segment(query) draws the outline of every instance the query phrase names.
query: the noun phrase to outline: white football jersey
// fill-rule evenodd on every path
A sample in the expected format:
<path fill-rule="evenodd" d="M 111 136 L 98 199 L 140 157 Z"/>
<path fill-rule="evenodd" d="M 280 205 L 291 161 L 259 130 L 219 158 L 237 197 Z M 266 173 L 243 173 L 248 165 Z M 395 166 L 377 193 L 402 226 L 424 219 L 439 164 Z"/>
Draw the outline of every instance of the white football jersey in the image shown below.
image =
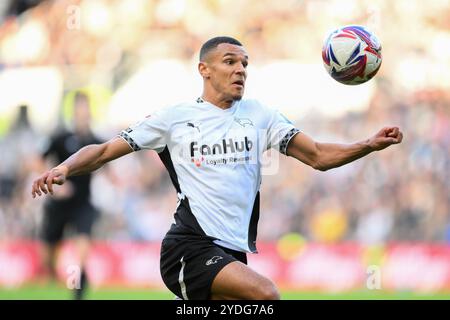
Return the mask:
<path fill-rule="evenodd" d="M 222 109 L 199 98 L 195 101 L 164 108 L 125 130 L 120 133 L 121 137 L 126 140 L 133 150 L 150 149 L 157 151 L 167 169 L 178 194 L 179 201 L 175 217 L 175 221 L 166 237 L 198 236 L 211 238 L 217 244 L 231 249 L 246 252 L 256 252 L 256 242 L 257 224 L 259 217 L 259 192 L 261 181 L 262 153 L 272 147 L 285 155 L 289 140 L 299 131 L 294 125 L 278 112 L 263 105 L 255 100 L 245 100 L 235 101 L 229 109 Z"/>

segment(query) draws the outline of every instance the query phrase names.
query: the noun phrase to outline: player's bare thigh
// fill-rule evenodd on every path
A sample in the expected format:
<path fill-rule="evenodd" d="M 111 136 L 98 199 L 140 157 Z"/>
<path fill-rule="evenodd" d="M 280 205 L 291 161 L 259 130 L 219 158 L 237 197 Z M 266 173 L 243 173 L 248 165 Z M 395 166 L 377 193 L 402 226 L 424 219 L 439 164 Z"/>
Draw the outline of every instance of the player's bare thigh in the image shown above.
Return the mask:
<path fill-rule="evenodd" d="M 236 299 L 243 300 L 277 300 L 280 298 L 278 290 L 272 281 L 256 272 L 241 262 L 235 261 L 227 265 L 218 273 L 213 282 L 211 289 L 211 300 L 232 300 Z"/>

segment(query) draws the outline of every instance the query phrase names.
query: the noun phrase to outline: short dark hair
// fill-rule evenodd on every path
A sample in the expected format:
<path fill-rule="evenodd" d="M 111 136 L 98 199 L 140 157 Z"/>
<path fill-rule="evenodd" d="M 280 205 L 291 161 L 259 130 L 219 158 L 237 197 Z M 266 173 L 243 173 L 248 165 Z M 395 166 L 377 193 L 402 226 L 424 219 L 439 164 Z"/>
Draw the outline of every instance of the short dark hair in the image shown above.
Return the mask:
<path fill-rule="evenodd" d="M 220 37 L 215 37 L 210 39 L 203 44 L 201 48 L 199 58 L 202 62 L 204 58 L 207 53 L 216 48 L 219 44 L 226 43 L 241 46 L 243 45 L 237 40 L 231 37 L 225 36 L 218 36 Z"/>

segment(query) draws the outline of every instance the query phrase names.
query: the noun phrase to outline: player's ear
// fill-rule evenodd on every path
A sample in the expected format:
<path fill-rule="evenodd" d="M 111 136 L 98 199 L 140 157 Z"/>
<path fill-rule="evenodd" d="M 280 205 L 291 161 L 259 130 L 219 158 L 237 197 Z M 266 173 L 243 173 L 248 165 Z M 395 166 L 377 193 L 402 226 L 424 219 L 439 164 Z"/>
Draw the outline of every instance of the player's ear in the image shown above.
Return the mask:
<path fill-rule="evenodd" d="M 210 72 L 206 62 L 199 62 L 198 67 L 199 72 L 203 78 L 208 79 L 210 76 Z"/>

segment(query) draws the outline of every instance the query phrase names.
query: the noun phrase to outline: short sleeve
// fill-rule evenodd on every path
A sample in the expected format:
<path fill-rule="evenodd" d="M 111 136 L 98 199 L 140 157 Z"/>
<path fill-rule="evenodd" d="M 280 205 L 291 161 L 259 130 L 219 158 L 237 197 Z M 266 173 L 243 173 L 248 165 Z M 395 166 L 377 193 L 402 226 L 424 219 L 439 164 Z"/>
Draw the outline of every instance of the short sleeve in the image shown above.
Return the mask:
<path fill-rule="evenodd" d="M 268 126 L 268 136 L 267 149 L 273 148 L 281 153 L 286 155 L 287 148 L 290 141 L 300 130 L 296 128 L 292 122 L 290 121 L 277 110 L 269 109 L 271 114 Z"/>
<path fill-rule="evenodd" d="M 160 110 L 124 130 L 120 132 L 119 136 L 123 138 L 130 146 L 135 151 L 146 149 L 154 150 L 160 152 L 164 149 L 167 144 L 168 131 L 170 126 L 169 115 L 168 110 Z"/>

